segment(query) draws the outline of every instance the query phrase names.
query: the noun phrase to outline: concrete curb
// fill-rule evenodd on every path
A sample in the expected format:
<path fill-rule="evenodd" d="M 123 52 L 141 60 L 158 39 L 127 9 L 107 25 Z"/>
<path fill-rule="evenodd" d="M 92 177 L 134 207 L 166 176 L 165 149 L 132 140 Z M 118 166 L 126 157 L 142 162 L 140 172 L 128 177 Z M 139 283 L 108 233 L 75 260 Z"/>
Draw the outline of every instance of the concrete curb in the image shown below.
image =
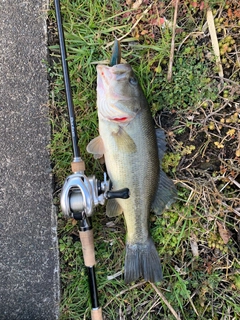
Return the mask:
<path fill-rule="evenodd" d="M 47 148 L 50 141 L 50 127 L 48 119 L 48 91 L 47 70 L 42 60 L 47 60 L 46 19 L 48 0 L 21 1 L 17 0 L 2 1 L 0 3 L 1 50 L 0 91 L 1 95 L 0 106 L 0 267 L 0 320 L 6 320 L 32 320 L 36 319 L 43 320 L 59 319 L 59 269 L 57 239 L 57 229 L 56 214 L 52 198 L 52 180 L 49 154 Z"/>

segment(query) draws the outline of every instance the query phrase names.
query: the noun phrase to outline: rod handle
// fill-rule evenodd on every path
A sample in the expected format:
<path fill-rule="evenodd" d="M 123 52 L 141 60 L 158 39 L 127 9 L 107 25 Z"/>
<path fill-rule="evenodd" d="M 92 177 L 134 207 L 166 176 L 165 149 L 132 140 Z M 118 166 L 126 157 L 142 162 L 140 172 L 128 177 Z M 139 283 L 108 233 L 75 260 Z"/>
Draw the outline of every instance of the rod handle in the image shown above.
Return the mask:
<path fill-rule="evenodd" d="M 80 172 L 84 172 L 85 170 L 85 162 L 81 160 L 79 161 L 75 161 L 77 162 L 73 161 L 71 164 L 72 171 L 73 173 Z"/>
<path fill-rule="evenodd" d="M 86 267 L 91 267 L 95 265 L 96 264 L 94 248 L 93 229 L 90 230 L 84 231 L 79 231 L 80 240 L 81 240 L 84 263 Z"/>
<path fill-rule="evenodd" d="M 94 320 L 103 320 L 102 314 L 102 310 L 103 309 L 99 308 L 95 310 L 91 310 L 91 319 Z"/>

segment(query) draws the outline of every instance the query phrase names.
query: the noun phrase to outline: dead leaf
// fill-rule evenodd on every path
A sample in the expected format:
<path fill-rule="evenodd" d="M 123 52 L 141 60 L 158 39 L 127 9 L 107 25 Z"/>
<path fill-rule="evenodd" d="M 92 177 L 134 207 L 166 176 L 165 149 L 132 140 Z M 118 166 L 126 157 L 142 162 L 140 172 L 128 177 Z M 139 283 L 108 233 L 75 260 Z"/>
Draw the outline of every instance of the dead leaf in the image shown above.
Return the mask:
<path fill-rule="evenodd" d="M 139 39 L 140 35 L 139 36 L 139 31 L 137 27 L 135 27 L 132 31 L 132 36 L 137 39 Z"/>
<path fill-rule="evenodd" d="M 144 1 L 142 0 L 138 0 L 134 2 L 132 6 L 133 9 L 138 9 L 142 3 Z"/>
<path fill-rule="evenodd" d="M 72 219 L 71 224 L 72 222 L 72 226 L 73 226 L 77 225 L 78 221 L 74 219 Z"/>
<path fill-rule="evenodd" d="M 145 35 L 148 34 L 148 30 L 142 30 L 141 33 L 141 35 Z"/>
<path fill-rule="evenodd" d="M 198 3 L 196 2 L 192 2 L 190 3 L 193 8 L 196 8 L 198 5 Z"/>
<path fill-rule="evenodd" d="M 204 10 L 204 9 L 207 5 L 206 3 L 206 6 L 204 1 L 201 1 L 199 8 L 200 10 Z"/>
<path fill-rule="evenodd" d="M 197 240 L 197 238 L 195 234 L 192 234 L 190 239 L 190 243 L 192 251 L 194 257 L 198 257 L 199 255 Z"/>
<path fill-rule="evenodd" d="M 132 0 L 126 0 L 126 4 L 129 6 L 133 5 L 132 4 Z"/>
<path fill-rule="evenodd" d="M 193 121 L 194 119 L 194 115 L 190 115 L 186 117 L 189 121 Z"/>
<path fill-rule="evenodd" d="M 219 233 L 225 245 L 226 244 L 227 244 L 230 238 L 231 238 L 231 234 L 230 231 L 219 222 L 217 222 L 218 227 L 219 231 Z"/>
<path fill-rule="evenodd" d="M 207 12 L 207 19 L 208 27 L 212 43 L 212 46 L 214 53 L 216 57 L 216 62 L 219 69 L 219 77 L 222 78 L 223 78 L 223 70 L 220 58 L 220 54 L 218 41 L 216 31 L 213 14 L 211 9 L 208 9 Z"/>
<path fill-rule="evenodd" d="M 164 27 L 166 19 L 164 17 L 161 17 L 157 18 L 150 20 L 150 24 L 153 25 L 159 26 L 160 27 Z"/>
<path fill-rule="evenodd" d="M 238 18 L 239 20 L 240 16 L 240 9 L 236 9 L 234 14 L 236 18 Z"/>
<path fill-rule="evenodd" d="M 212 262 L 208 261 L 206 264 L 206 270 L 208 274 L 211 274 L 212 272 Z"/>

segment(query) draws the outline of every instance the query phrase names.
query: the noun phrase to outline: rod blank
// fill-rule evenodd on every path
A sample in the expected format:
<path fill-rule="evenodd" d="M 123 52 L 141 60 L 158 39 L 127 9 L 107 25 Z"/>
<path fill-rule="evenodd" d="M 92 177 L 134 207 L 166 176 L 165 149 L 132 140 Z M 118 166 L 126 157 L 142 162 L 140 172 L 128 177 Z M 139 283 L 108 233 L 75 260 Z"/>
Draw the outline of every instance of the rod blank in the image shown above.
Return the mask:
<path fill-rule="evenodd" d="M 62 21 L 60 8 L 60 4 L 59 0 L 54 0 L 55 4 L 56 17 L 58 29 L 59 40 L 61 55 L 63 72 L 64 80 L 65 87 L 66 97 L 68 108 L 69 118 L 70 122 L 71 132 L 73 151 L 74 158 L 80 158 L 80 152 L 78 144 L 77 128 L 76 123 L 74 111 L 70 81 L 67 61 L 66 54 L 65 42 L 62 24 Z"/>

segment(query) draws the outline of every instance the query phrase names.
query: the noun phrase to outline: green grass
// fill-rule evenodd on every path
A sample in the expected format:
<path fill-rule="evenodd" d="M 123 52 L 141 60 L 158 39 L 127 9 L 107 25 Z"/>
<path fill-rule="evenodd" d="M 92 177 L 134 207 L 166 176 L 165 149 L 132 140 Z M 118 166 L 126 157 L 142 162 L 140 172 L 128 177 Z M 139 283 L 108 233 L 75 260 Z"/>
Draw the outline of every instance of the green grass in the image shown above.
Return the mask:
<path fill-rule="evenodd" d="M 142 5 L 135 11 L 121 1 L 72 1 L 62 0 L 61 4 L 68 56 L 69 69 L 79 137 L 79 146 L 86 165 L 86 175 L 95 174 L 99 179 L 103 178 L 102 168 L 85 150 L 90 140 L 98 134 L 98 123 L 96 107 L 96 63 L 111 58 L 111 41 L 126 35 L 122 42 L 122 56 L 132 66 L 138 77 L 150 105 L 155 122 L 165 128 L 169 149 L 164 157 L 163 168 L 178 184 L 178 201 L 160 217 L 150 216 L 151 231 L 162 261 L 165 280 L 157 286 L 182 320 L 207 319 L 238 319 L 240 315 L 239 240 L 239 218 L 236 213 L 239 209 L 239 158 L 235 156 L 238 145 L 239 120 L 236 114 L 239 94 L 239 66 L 236 53 L 239 49 L 238 31 L 239 25 L 237 18 L 228 14 L 228 5 L 235 13 L 237 1 L 209 1 L 216 17 L 221 13 L 222 21 L 217 20 L 219 41 L 226 43 L 226 36 L 231 34 L 232 50 L 223 54 L 225 80 L 220 84 L 215 66 L 210 39 L 206 30 L 204 36 L 194 36 L 192 32 L 201 32 L 206 20 L 206 9 L 200 9 L 200 1 L 196 6 L 190 1 L 181 2 L 177 21 L 180 31 L 176 33 L 174 65 L 172 83 L 166 79 L 172 35 L 171 29 L 156 27 L 155 22 L 158 17 L 164 16 L 171 22 L 174 13 L 169 1 L 156 2 L 141 19 L 133 31 L 132 27 L 147 7 Z M 96 271 L 100 301 L 105 319 L 111 320 L 120 319 L 176 319 L 151 284 L 140 280 L 135 283 L 126 286 L 121 276 L 111 280 L 106 278 L 124 269 L 125 230 L 123 218 L 111 219 L 112 225 L 108 227 L 103 207 L 98 207 L 93 220 L 97 264 Z M 89 319 L 91 309 L 87 276 L 83 261 L 80 243 L 77 238 L 77 226 L 74 220 L 66 220 L 60 212 L 58 223 L 62 297 L 61 308 L 61 319 Z M 52 142 L 50 148 L 56 181 L 56 189 L 62 185 L 65 179 L 71 172 L 72 151 L 59 50 L 55 36 L 55 15 L 53 5 L 49 13 L 49 30 L 53 39 L 50 44 L 51 58 L 49 73 L 51 77 L 50 96 L 50 112 L 52 128 Z M 231 232 L 230 238 L 224 243 L 218 224 Z M 224 148 L 218 148 L 215 142 L 222 143 Z M 232 135 L 227 134 L 229 129 L 236 130 Z M 229 175 L 236 183 L 229 184 Z M 59 205 L 58 194 L 54 202 Z"/>

